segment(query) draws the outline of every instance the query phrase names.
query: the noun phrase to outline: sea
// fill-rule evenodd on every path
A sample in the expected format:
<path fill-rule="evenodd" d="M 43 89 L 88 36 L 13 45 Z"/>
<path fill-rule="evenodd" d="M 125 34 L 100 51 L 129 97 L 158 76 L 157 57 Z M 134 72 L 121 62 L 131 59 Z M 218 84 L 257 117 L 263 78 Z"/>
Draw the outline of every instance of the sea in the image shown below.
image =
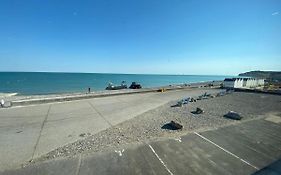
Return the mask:
<path fill-rule="evenodd" d="M 64 73 L 42 72 L 0 72 L 0 94 L 21 95 L 40 95 L 68 93 L 86 92 L 90 86 L 91 91 L 100 91 L 105 89 L 109 82 L 114 83 L 112 84 L 120 85 L 122 81 L 126 81 L 127 85 L 130 86 L 131 82 L 137 82 L 141 84 L 145 88 L 155 87 L 180 84 L 201 82 L 217 80 L 224 80 L 224 78 L 228 78 L 232 76 L 202 75 L 171 75 L 129 74 L 121 74 L 99 73 Z"/>

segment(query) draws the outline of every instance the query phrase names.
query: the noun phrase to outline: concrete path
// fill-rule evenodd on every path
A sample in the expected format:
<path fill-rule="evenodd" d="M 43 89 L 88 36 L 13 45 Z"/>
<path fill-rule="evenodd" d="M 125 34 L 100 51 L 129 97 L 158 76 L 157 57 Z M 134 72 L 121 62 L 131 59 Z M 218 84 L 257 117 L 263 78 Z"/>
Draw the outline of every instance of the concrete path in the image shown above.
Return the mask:
<path fill-rule="evenodd" d="M 139 145 L 133 145 L 127 148 L 104 153 L 95 153 L 91 155 L 80 155 L 79 157 L 68 159 L 58 159 L 32 165 L 22 169 L 6 171 L 1 174 L 6 175 L 13 175 L 17 174 L 28 175 L 35 175 L 39 174 L 52 175 L 65 175 L 114 174 L 114 175 L 123 174 L 165 174 L 169 175 L 196 174 L 212 174 L 216 175 L 221 174 L 237 174 L 241 175 L 254 173 L 258 175 L 273 174 L 281 174 L 281 123 L 270 120 L 259 119 L 225 127 L 215 130 L 207 131 L 199 133 L 195 132 L 179 138 L 152 142 Z"/>
<path fill-rule="evenodd" d="M 221 90 L 213 89 L 204 89 L 186 90 L 178 90 L 161 93 L 155 93 L 137 94 L 114 96 L 81 100 L 69 102 L 46 104 L 30 106 L 9 108 L 5 109 L 0 109 L 0 170 L 11 169 L 18 167 L 30 160 L 45 154 L 59 147 L 75 141 L 81 139 L 80 134 L 85 133 L 95 134 L 112 126 L 134 117 L 149 110 L 153 109 L 170 101 L 190 96 L 195 96 L 202 95 L 204 92 L 215 93 Z"/>

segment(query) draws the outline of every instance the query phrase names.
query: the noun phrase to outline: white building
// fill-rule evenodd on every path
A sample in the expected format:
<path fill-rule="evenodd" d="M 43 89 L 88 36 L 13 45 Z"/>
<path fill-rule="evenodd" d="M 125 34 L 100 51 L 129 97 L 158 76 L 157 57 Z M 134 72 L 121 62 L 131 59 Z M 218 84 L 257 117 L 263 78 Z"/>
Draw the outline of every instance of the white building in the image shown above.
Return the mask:
<path fill-rule="evenodd" d="M 237 88 L 252 88 L 263 87 L 264 85 L 264 79 L 252 78 L 226 78 L 223 83 L 223 87 L 228 88 L 232 88 L 230 89 Z"/>

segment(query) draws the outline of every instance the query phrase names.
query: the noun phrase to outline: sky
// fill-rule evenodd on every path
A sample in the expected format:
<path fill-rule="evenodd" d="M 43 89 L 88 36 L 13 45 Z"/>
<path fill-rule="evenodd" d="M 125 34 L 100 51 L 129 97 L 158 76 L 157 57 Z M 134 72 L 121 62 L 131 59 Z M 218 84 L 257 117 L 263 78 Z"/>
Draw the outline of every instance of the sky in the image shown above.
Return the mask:
<path fill-rule="evenodd" d="M 281 71 L 281 0 L 144 0 L 42 0 L 0 0 L 0 71 L 77 72 L 122 73 L 157 74 L 235 75 L 243 72 L 253 70 L 266 70 Z"/>

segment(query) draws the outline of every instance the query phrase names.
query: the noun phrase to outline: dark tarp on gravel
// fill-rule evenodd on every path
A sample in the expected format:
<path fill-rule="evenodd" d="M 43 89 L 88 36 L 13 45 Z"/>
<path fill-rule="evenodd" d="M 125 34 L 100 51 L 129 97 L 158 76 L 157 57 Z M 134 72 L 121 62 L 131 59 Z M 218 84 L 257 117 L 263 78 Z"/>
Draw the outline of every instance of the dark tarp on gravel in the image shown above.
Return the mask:
<path fill-rule="evenodd" d="M 228 113 L 223 116 L 226 118 L 227 118 L 235 120 L 241 120 L 242 118 L 239 114 L 233 111 L 229 111 Z"/>

